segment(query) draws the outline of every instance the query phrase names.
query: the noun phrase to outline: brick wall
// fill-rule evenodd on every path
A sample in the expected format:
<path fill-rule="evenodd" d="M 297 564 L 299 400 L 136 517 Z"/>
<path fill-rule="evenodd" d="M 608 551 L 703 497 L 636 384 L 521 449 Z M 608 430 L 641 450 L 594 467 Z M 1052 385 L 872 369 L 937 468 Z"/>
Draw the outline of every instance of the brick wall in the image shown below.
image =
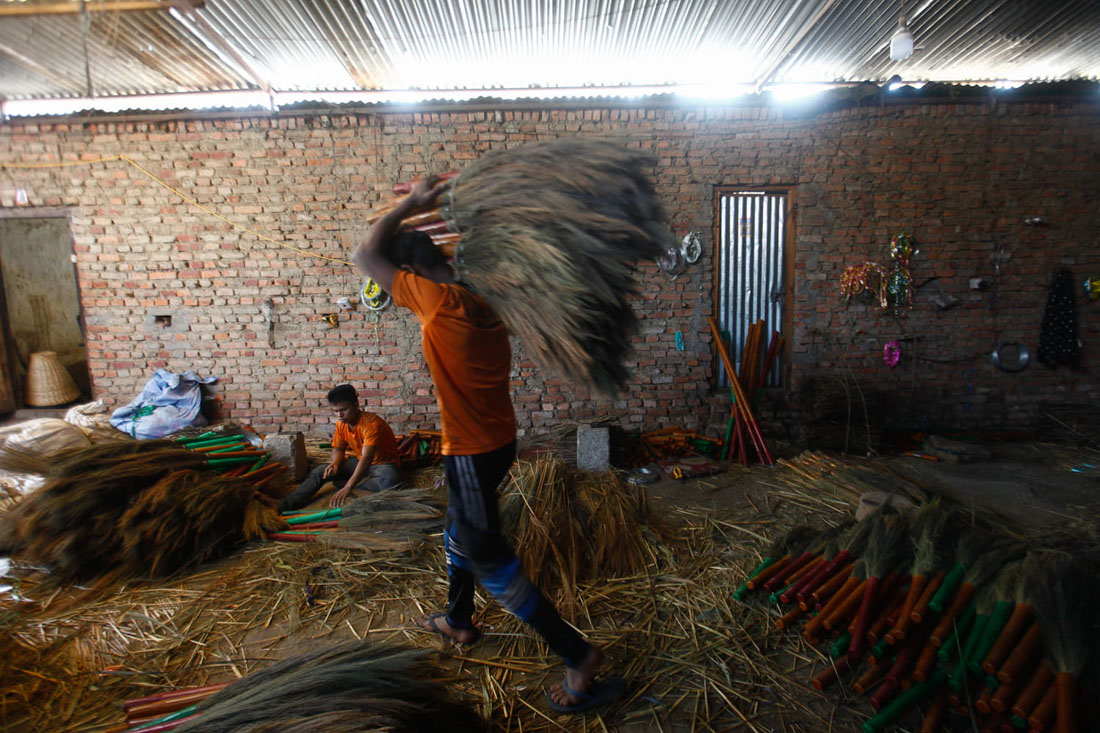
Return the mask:
<path fill-rule="evenodd" d="M 602 135 L 657 153 L 657 181 L 676 233 L 701 231 L 705 257 L 674 280 L 652 266 L 642 266 L 635 382 L 616 400 L 595 397 L 543 375 L 517 350 L 512 384 L 522 432 L 540 434 L 559 422 L 611 417 L 630 427 L 718 426 L 727 410 L 724 395 L 714 393 L 707 317 L 712 311 L 714 186 L 793 186 L 795 200 L 793 322 L 790 383 L 771 397 L 781 414 L 798 415 L 798 384 L 818 370 L 845 372 L 891 396 L 897 422 L 1017 427 L 1035 425 L 1044 402 L 1096 402 L 1094 342 L 1100 329 L 1100 304 L 1080 305 L 1081 338 L 1087 343 L 1081 370 L 1047 370 L 1033 360 L 1047 285 L 1054 267 L 1068 264 L 1078 280 L 1100 273 L 1096 192 L 1100 186 L 1100 134 L 1096 104 L 987 104 L 854 107 L 809 115 L 756 106 L 728 108 L 613 108 L 339 114 L 300 113 L 194 121 L 13 123 L 0 127 L 0 162 L 78 161 L 125 155 L 170 186 L 233 222 L 310 253 L 341 259 L 365 231 L 364 214 L 388 198 L 391 184 L 427 172 L 451 169 L 491 149 L 565 135 Z M 358 308 L 330 330 L 321 319 L 341 296 L 355 297 L 361 279 L 349 267 L 303 256 L 247 234 L 186 202 L 126 162 L 118 159 L 59 168 L 7 170 L 0 182 L 0 207 L 15 207 L 15 188 L 27 190 L 30 214 L 38 206 L 69 210 L 86 321 L 90 365 L 97 395 L 114 404 L 127 402 L 156 367 L 217 375 L 216 395 L 221 415 L 246 420 L 261 430 L 279 428 L 326 434 L 331 420 L 322 398 L 329 385 L 349 381 L 398 429 L 435 426 L 437 414 L 412 317 L 394 308 L 377 315 Z M 911 267 L 916 282 L 939 278 L 917 293 L 915 309 L 896 317 L 861 303 L 846 304 L 837 289 L 843 268 L 867 260 L 886 262 L 889 237 L 903 229 L 913 232 L 921 249 Z M 1032 351 L 1033 364 L 1018 375 L 995 370 L 987 356 L 997 341 L 1021 341 Z M 967 290 L 969 277 L 994 277 L 993 250 L 1005 249 L 995 295 Z M 882 344 L 904 337 L 902 364 L 892 371 L 882 363 Z M 963 301 L 951 310 L 939 310 L 929 301 L 936 288 Z M 272 346 L 261 305 L 266 298 L 274 303 Z M 1050 220 L 1047 228 L 1025 227 L 1023 217 L 1038 214 Z M 154 315 L 172 315 L 170 329 L 154 324 Z M 686 339 L 684 352 L 674 345 L 678 329 Z"/>

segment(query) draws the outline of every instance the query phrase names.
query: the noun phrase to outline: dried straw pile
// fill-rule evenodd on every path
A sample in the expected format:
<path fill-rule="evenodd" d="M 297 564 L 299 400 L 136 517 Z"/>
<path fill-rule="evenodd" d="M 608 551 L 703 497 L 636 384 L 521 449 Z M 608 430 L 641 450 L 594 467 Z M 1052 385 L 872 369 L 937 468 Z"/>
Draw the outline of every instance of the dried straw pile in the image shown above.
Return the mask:
<path fill-rule="evenodd" d="M 287 733 L 327 730 L 352 731 L 413 731 L 446 730 L 460 733 L 486 730 L 482 722 L 471 709 L 451 699 L 439 669 L 430 662 L 426 653 L 389 644 L 368 644 L 351 642 L 312 651 L 280 662 L 260 672 L 251 674 L 200 702 L 193 718 L 177 728 L 180 733 L 218 733 L 231 730 L 240 733 L 258 733 L 275 730 Z"/>
<path fill-rule="evenodd" d="M 255 486 L 243 480 L 223 477 L 209 470 L 204 456 L 165 441 L 103 443 L 48 460 L 8 448 L 0 449 L 0 469 L 42 475 L 47 483 L 0 518 L 0 552 L 50 567 L 61 580 L 76 581 L 108 574 L 116 576 L 162 575 L 224 554 L 239 542 L 285 526 L 275 510 L 255 500 Z"/>
<path fill-rule="evenodd" d="M 643 490 L 624 483 L 614 472 L 597 476 L 572 470 L 556 457 L 544 454 L 532 461 L 519 463 L 500 501 L 501 524 L 516 548 L 525 569 L 532 581 L 546 593 L 556 593 L 562 609 L 571 610 L 578 606 L 577 586 L 584 581 L 631 575 L 642 571 L 651 558 L 646 536 L 647 514 Z"/>
<path fill-rule="evenodd" d="M 629 378 L 623 362 L 638 324 L 628 299 L 635 289 L 633 274 L 635 261 L 656 259 L 673 244 L 660 204 L 648 175 L 655 163 L 651 155 L 606 141 L 562 139 L 492 153 L 469 165 L 438 200 L 449 229 L 462 235 L 454 257 L 459 278 L 485 297 L 539 365 L 553 369 L 568 379 L 585 383 L 612 394 Z"/>

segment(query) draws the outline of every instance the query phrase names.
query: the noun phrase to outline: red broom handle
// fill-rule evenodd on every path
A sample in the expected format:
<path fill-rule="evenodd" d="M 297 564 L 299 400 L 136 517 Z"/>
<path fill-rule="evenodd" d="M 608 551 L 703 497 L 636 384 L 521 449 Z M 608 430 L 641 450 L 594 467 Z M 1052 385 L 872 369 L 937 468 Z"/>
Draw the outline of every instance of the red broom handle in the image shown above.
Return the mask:
<path fill-rule="evenodd" d="M 930 614 L 930 602 L 939 588 L 946 576 L 945 571 L 938 571 L 929 582 L 910 614 L 911 623 L 917 624 L 922 623 Z"/>
<path fill-rule="evenodd" d="M 962 612 L 970 601 L 975 591 L 975 587 L 968 582 L 963 581 L 950 606 L 944 612 L 942 617 L 930 636 L 930 639 L 937 648 L 942 642 L 949 635 L 955 620 Z"/>
<path fill-rule="evenodd" d="M 997 672 L 997 679 L 1003 684 L 1011 684 L 1025 673 L 1028 664 L 1039 652 L 1041 645 L 1041 637 L 1038 623 L 1033 623 Z"/>
<path fill-rule="evenodd" d="M 1077 733 L 1077 719 L 1075 707 L 1076 706 L 1078 682 L 1076 676 L 1069 672 L 1061 671 L 1055 675 L 1055 685 L 1057 690 L 1056 721 L 1056 733 Z"/>
<path fill-rule="evenodd" d="M 799 602 L 807 602 L 811 597 L 812 592 L 822 585 L 843 563 L 850 559 L 851 555 L 845 550 L 841 550 L 833 559 L 821 565 L 810 578 L 803 587 L 799 589 L 795 595 Z"/>
<path fill-rule="evenodd" d="M 871 610 L 874 603 L 881 579 L 876 577 L 868 577 L 864 585 L 863 593 L 855 619 L 849 650 L 849 654 L 855 661 L 860 658 L 865 647 L 867 631 L 871 622 Z"/>
<path fill-rule="evenodd" d="M 1002 630 L 997 640 L 986 656 L 982 663 L 982 670 L 987 674 L 994 674 L 1012 651 L 1019 638 L 1027 631 L 1032 618 L 1032 609 L 1027 604 L 1017 603 L 1008 621 Z"/>
<path fill-rule="evenodd" d="M 1052 684 L 1054 677 L 1053 670 L 1045 659 L 1040 661 L 1032 675 L 1014 702 L 1011 709 L 1013 715 L 1025 721 L 1041 699 L 1044 693 Z"/>

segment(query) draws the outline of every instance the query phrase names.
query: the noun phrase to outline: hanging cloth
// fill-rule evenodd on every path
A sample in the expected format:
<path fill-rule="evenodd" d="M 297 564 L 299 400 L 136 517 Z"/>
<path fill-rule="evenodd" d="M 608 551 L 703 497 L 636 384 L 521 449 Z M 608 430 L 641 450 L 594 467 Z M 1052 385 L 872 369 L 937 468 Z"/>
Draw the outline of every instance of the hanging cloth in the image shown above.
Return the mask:
<path fill-rule="evenodd" d="M 1056 271 L 1050 288 L 1041 324 L 1037 359 L 1048 367 L 1053 368 L 1062 365 L 1075 365 L 1080 352 L 1080 346 L 1078 341 L 1075 293 L 1072 274 L 1068 268 L 1062 268 Z"/>

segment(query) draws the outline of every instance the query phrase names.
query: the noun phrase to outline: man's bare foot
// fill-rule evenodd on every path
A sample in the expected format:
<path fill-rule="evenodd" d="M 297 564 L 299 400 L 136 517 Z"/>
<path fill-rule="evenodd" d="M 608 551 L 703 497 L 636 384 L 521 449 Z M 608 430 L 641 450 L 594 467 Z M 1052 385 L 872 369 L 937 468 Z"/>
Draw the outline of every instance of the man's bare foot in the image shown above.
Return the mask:
<path fill-rule="evenodd" d="M 586 692 L 594 679 L 595 673 L 604 658 L 598 647 L 591 646 L 586 656 L 577 667 L 566 667 L 565 683 L 571 689 L 578 692 Z M 550 689 L 549 694 L 552 701 L 563 706 L 572 706 L 581 701 L 564 690 L 561 684 L 557 684 Z"/>
<path fill-rule="evenodd" d="M 453 628 L 446 619 L 446 614 L 437 613 L 420 617 L 416 622 L 418 626 L 425 630 L 451 639 L 462 644 L 470 644 L 480 639 L 480 633 L 476 628 L 470 629 L 463 629 Z"/>

